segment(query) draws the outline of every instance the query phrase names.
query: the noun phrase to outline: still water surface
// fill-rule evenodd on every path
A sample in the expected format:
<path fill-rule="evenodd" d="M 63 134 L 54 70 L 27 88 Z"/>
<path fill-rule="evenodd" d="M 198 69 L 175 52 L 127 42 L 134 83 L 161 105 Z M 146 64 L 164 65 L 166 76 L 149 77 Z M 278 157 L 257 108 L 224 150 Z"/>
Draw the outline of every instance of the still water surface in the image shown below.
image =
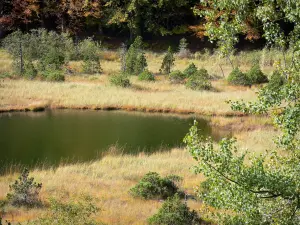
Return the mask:
<path fill-rule="evenodd" d="M 86 161 L 96 159 L 111 146 L 116 144 L 122 147 L 124 154 L 135 154 L 142 151 L 149 153 L 159 150 L 162 146 L 166 149 L 182 145 L 182 140 L 193 122 L 194 117 L 182 117 L 157 114 L 129 113 L 117 111 L 78 111 L 63 110 L 59 111 L 55 111 L 0 114 L 0 168 L 11 163 L 19 163 L 23 165 L 30 166 L 36 165 L 39 162 L 46 162 L 51 165 L 55 165 L 62 160 L 81 161 Z M 212 129 L 204 119 L 197 118 L 203 135 L 208 135 L 212 136 L 214 140 L 219 140 L 225 134 Z"/>

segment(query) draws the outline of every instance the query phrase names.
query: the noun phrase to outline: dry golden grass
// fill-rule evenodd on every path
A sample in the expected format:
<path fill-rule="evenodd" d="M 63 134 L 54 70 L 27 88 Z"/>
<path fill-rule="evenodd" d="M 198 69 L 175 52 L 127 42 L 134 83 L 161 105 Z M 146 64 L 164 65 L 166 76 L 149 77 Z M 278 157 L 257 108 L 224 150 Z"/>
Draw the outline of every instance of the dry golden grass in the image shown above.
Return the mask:
<path fill-rule="evenodd" d="M 136 77 L 130 78 L 134 87 L 126 89 L 110 86 L 108 80 L 108 76 L 104 75 L 91 81 L 90 79 L 85 80 L 81 77 L 77 78 L 70 78 L 68 82 L 60 83 L 55 83 L 38 81 L 16 80 L 3 80 L 0 95 L 0 110 L 21 109 L 30 108 L 36 105 L 39 107 L 43 105 L 53 108 L 73 108 L 108 109 L 106 108 L 117 109 L 148 111 L 176 112 L 197 113 L 205 115 L 231 115 L 233 113 L 229 106 L 225 101 L 230 99 L 235 100 L 241 99 L 252 100 L 256 98 L 255 92 L 257 88 L 241 88 L 224 86 L 222 81 L 213 82 L 213 86 L 219 91 L 194 91 L 186 89 L 183 85 L 172 85 L 167 81 L 163 80 L 151 83 L 137 81 Z"/>
<path fill-rule="evenodd" d="M 149 171 L 154 171 L 163 175 L 176 174 L 185 177 L 182 186 L 188 193 L 193 194 L 193 187 L 201 182 L 202 176 L 193 174 L 189 169 L 195 162 L 184 149 L 175 149 L 170 152 L 160 153 L 154 154 L 149 156 L 142 154 L 138 156 L 106 156 L 101 160 L 89 163 L 70 165 L 63 165 L 56 169 L 46 170 L 34 170 L 31 174 L 39 182 L 43 183 L 41 195 L 43 201 L 47 202 L 49 197 L 53 197 L 68 201 L 68 199 L 78 197 L 81 195 L 88 195 L 97 199 L 97 205 L 103 210 L 97 215 L 97 219 L 109 224 L 145 224 L 146 219 L 150 216 L 154 214 L 161 204 L 161 202 L 152 200 L 147 201 L 134 198 L 128 194 L 128 190 L 137 183 L 137 181 Z M 42 210 L 31 210 L 12 208 L 5 218 L 12 219 L 19 221 L 27 220 L 34 217 L 40 216 L 46 209 Z M 12 183 L 18 174 L 10 174 L 0 178 L 0 199 L 4 199 L 8 191 L 8 184 Z M 191 202 L 194 208 L 201 207 L 200 203 Z"/>

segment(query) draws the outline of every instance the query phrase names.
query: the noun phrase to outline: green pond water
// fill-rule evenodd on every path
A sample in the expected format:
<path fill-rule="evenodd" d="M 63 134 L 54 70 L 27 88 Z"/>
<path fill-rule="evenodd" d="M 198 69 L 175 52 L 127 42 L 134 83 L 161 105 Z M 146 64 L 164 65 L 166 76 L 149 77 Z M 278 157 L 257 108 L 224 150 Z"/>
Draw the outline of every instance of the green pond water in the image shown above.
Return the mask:
<path fill-rule="evenodd" d="M 118 145 L 122 150 L 123 154 L 135 154 L 141 151 L 151 153 L 163 149 L 168 149 L 183 145 L 182 141 L 193 122 L 195 118 L 191 117 L 180 117 L 173 115 L 150 114 L 140 113 L 129 113 L 117 111 L 83 111 L 57 110 L 57 111 L 10 113 L 0 114 L 0 168 L 12 164 L 18 164 L 28 166 L 33 166 L 39 163 L 45 163 L 52 166 L 64 161 L 85 161 L 94 160 L 101 157 L 112 145 Z M 203 135 L 212 136 L 214 140 L 218 140 L 225 135 L 227 135 L 211 128 L 206 120 L 197 117 Z"/>

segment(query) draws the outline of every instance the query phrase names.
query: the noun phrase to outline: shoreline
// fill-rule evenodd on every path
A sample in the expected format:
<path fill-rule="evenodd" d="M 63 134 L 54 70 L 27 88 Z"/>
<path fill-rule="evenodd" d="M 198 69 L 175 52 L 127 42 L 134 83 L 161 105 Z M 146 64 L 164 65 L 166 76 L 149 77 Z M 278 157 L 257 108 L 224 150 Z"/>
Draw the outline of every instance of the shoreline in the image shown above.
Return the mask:
<path fill-rule="evenodd" d="M 109 106 L 111 105 L 105 106 L 77 106 L 55 105 L 26 105 L 24 106 L 18 106 L 14 107 L 0 108 L 0 113 L 19 112 L 41 112 L 47 110 L 47 109 L 52 110 L 63 110 L 67 109 L 72 110 L 79 110 L 102 111 L 115 111 L 136 112 L 153 113 L 170 114 L 189 115 L 194 114 L 198 116 L 224 117 L 248 117 L 249 115 L 241 112 L 237 112 L 231 111 L 233 112 L 219 113 L 212 113 L 208 112 L 184 109 L 156 108 L 148 107 L 124 106 Z"/>

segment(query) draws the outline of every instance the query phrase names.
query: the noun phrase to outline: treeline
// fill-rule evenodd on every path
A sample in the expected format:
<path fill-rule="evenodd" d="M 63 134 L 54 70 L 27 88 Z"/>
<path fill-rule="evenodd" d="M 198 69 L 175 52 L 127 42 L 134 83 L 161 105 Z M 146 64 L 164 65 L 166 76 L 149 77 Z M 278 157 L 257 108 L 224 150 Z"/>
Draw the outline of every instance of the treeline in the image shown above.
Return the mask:
<path fill-rule="evenodd" d="M 137 36 L 152 35 L 163 35 L 181 34 L 190 30 L 190 26 L 198 23 L 199 17 L 194 16 L 193 7 L 200 1 L 196 0 L 107 0 L 2 0 L 0 3 L 0 35 L 18 29 L 25 31 L 37 28 L 44 28 L 64 32 L 68 32 L 73 35 L 88 34 L 101 34 L 106 33 L 112 35 L 126 35 L 132 39 Z"/>

